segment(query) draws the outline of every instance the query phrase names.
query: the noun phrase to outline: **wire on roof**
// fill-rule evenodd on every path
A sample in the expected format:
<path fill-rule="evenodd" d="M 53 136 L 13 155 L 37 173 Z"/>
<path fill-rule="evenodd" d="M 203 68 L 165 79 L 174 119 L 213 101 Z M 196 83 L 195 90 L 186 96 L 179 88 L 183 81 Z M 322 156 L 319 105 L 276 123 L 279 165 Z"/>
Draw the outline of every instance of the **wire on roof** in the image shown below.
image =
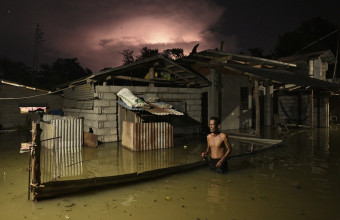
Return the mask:
<path fill-rule="evenodd" d="M 63 91 L 72 87 L 69 87 L 55 91 L 42 94 L 30 96 L 23 97 L 9 98 L 0 98 L 0 100 L 15 100 L 26 99 L 38 97 L 42 96 L 49 95 L 57 93 L 61 91 Z"/>

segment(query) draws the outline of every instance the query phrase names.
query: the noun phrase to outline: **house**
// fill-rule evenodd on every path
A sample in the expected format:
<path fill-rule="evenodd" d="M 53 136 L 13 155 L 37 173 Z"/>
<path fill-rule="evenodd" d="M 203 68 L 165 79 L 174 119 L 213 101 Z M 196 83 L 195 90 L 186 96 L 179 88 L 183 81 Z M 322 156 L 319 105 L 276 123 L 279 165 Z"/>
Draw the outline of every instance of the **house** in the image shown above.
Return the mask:
<path fill-rule="evenodd" d="M 195 70 L 208 78 L 212 84 L 207 90 L 208 102 L 208 115 L 218 115 L 222 121 L 221 125 L 223 129 L 233 129 L 254 127 L 258 118 L 258 127 L 271 127 L 277 124 L 287 124 L 291 123 L 322 127 L 328 127 L 329 116 L 328 99 L 330 95 L 330 91 L 339 92 L 339 84 L 326 81 L 325 78 L 328 65 L 334 63 L 334 57 L 330 51 L 320 52 L 298 56 L 293 59 L 280 60 L 280 61 L 238 54 L 227 53 L 223 51 L 207 50 L 192 55 L 183 60 L 186 64 L 191 66 Z"/>
<path fill-rule="evenodd" d="M 202 120 L 202 88 L 209 86 L 210 82 L 205 77 L 174 62 L 161 55 L 149 58 L 130 64 L 110 69 L 93 74 L 91 76 L 61 85 L 59 89 L 64 89 L 64 105 L 63 109 L 66 116 L 84 117 L 84 131 L 91 131 L 98 136 L 98 140 L 102 142 L 109 142 L 121 140 L 122 136 L 122 124 L 123 118 L 117 104 L 118 98 L 117 94 L 121 89 L 126 88 L 136 95 L 143 98 L 156 97 L 165 102 L 181 112 L 185 113 L 186 117 L 182 116 L 173 118 L 173 123 L 177 124 L 174 128 L 174 134 L 190 134 L 199 132 Z"/>
<path fill-rule="evenodd" d="M 327 50 L 328 51 L 321 51 L 303 54 L 291 57 L 282 58 L 282 60 L 290 60 L 290 62 L 296 63 L 298 68 L 297 73 L 306 76 L 305 82 L 303 83 L 287 84 L 279 89 L 277 94 L 278 108 L 278 114 L 282 122 L 285 122 L 289 124 L 306 125 L 313 127 L 329 127 L 330 118 L 330 102 L 332 95 L 339 94 L 339 84 L 328 81 L 326 75 L 329 65 L 334 64 L 335 62 L 335 58 L 331 51 Z"/>
<path fill-rule="evenodd" d="M 48 91 L 24 85 L 6 80 L 0 80 L 0 129 L 10 129 L 22 127 L 28 127 L 31 123 L 31 121 L 36 119 L 37 114 L 31 112 L 38 109 L 42 109 L 46 112 L 57 109 L 61 109 L 63 101 L 60 95 L 56 95 L 52 94 Z"/>
<path fill-rule="evenodd" d="M 170 60 L 161 55 L 141 60 L 134 63 L 102 71 L 81 79 L 63 85 L 59 88 L 64 90 L 64 114 L 84 118 L 84 131 L 91 131 L 98 136 L 99 141 L 108 142 L 121 140 L 122 116 L 117 104 L 118 99 L 117 94 L 122 88 L 127 88 L 136 95 L 144 98 L 157 97 L 184 113 L 188 117 L 182 117 L 177 121 L 179 126 L 174 126 L 174 134 L 183 133 L 191 134 L 199 132 L 207 127 L 209 116 L 219 116 L 222 121 L 221 125 L 224 130 L 256 128 L 258 132 L 260 128 L 271 127 L 284 124 L 298 124 L 312 126 L 312 122 L 318 127 L 328 126 L 327 122 L 329 117 L 328 98 L 331 91 L 339 92 L 339 84 L 328 82 L 324 78 L 327 65 L 332 63 L 334 56 L 329 52 L 306 55 L 307 59 L 281 61 L 213 50 L 205 50 L 176 61 Z M 317 63 L 318 59 L 321 63 Z"/>

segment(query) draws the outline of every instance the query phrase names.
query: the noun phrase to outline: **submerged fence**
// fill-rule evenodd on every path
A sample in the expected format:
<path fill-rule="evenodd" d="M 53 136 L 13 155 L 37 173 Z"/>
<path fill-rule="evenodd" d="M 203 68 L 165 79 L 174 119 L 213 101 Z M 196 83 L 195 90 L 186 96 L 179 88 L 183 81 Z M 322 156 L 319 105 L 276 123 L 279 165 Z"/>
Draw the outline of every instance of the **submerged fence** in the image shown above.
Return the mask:
<path fill-rule="evenodd" d="M 41 159 L 40 163 L 41 173 L 41 182 L 43 183 L 56 180 L 62 177 L 74 176 L 82 174 L 83 170 L 82 164 L 83 158 L 81 149 L 73 149 L 73 147 L 67 148 L 59 147 L 58 142 L 62 142 L 62 138 L 55 138 L 51 139 L 41 140 L 41 150 L 40 154 Z"/>
<path fill-rule="evenodd" d="M 63 177 L 80 175 L 83 171 L 82 163 L 83 129 L 83 118 L 73 118 L 61 117 L 63 118 L 54 119 L 49 122 L 40 122 L 40 124 L 32 123 L 32 148 L 30 151 L 30 162 L 29 185 L 29 192 L 33 193 L 33 200 L 34 198 L 34 190 L 43 183 L 54 181 L 59 178 Z"/>

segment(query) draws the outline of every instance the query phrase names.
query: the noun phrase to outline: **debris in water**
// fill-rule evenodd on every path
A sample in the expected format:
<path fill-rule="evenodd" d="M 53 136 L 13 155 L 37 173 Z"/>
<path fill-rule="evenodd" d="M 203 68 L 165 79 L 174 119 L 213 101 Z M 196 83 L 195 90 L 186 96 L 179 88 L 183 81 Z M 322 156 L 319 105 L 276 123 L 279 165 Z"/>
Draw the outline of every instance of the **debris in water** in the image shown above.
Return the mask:
<path fill-rule="evenodd" d="M 73 203 L 71 204 L 64 207 L 72 207 L 76 205 L 77 204 Z"/>
<path fill-rule="evenodd" d="M 65 218 L 67 219 L 71 218 L 67 215 L 65 215 Z"/>
<path fill-rule="evenodd" d="M 165 198 L 168 202 L 169 200 L 170 202 L 171 198 L 170 196 L 166 196 Z"/>
<path fill-rule="evenodd" d="M 230 179 L 228 179 L 227 182 L 230 183 L 233 181 Z"/>
<path fill-rule="evenodd" d="M 184 145 L 184 149 L 187 149 L 187 145 Z"/>

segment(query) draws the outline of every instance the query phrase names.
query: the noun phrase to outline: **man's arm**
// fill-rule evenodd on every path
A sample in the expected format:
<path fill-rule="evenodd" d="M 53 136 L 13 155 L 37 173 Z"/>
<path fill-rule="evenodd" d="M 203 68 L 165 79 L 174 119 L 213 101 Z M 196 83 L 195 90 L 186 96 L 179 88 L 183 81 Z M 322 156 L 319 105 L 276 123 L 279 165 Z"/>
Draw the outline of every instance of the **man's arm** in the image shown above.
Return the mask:
<path fill-rule="evenodd" d="M 209 152 L 210 151 L 209 140 L 208 135 L 207 138 L 207 147 L 206 151 L 201 153 L 201 157 L 204 157 L 202 158 L 206 157 L 206 156 Z"/>
<path fill-rule="evenodd" d="M 227 149 L 225 154 L 224 155 L 216 165 L 216 167 L 217 167 L 221 166 L 223 162 L 227 159 L 228 156 L 231 152 L 231 146 L 227 137 L 226 134 L 223 133 L 223 135 L 221 135 L 223 141 L 226 147 L 226 149 Z"/>

